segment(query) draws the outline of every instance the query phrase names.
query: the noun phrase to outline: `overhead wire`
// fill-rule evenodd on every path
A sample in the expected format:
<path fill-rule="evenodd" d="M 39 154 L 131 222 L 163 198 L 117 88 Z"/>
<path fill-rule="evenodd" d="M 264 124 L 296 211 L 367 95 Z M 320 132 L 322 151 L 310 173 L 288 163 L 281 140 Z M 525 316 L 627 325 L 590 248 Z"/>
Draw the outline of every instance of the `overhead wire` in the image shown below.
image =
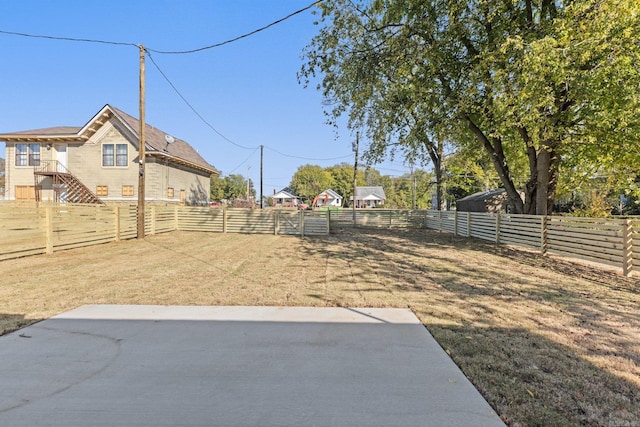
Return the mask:
<path fill-rule="evenodd" d="M 317 0 L 305 7 L 291 13 L 281 18 L 255 30 L 222 42 L 190 50 L 176 51 L 164 51 L 141 46 L 135 43 L 83 38 L 65 37 L 55 36 L 0 30 L 0 34 L 4 34 L 24 37 L 64 41 L 91 43 L 124 46 L 130 46 L 138 48 L 142 48 L 160 74 L 179 97 L 202 122 L 224 140 L 239 148 L 256 151 L 260 147 L 250 147 L 239 144 L 231 140 L 220 132 L 208 121 L 204 117 L 186 98 L 158 65 L 151 54 L 151 52 L 161 54 L 190 54 L 219 47 L 249 37 L 287 20 L 301 13 L 310 9 L 324 0 Z M 352 157 L 350 155 L 328 158 L 315 158 L 299 156 L 287 154 L 267 146 L 263 147 L 285 157 L 309 161 L 325 161 L 340 160 Z M 248 158 L 238 166 L 234 170 L 238 168 L 248 160 Z"/>
<path fill-rule="evenodd" d="M 147 51 L 147 55 L 154 66 L 159 72 L 165 80 L 175 92 L 182 100 L 203 123 L 222 138 L 233 145 L 243 149 L 254 150 L 258 149 L 260 147 L 249 147 L 236 143 L 221 133 L 210 124 L 186 98 L 177 88 L 164 72 L 162 70 L 153 58 L 151 54 Z M 282 156 L 296 159 L 312 161 L 327 161 L 343 159 L 352 157 L 350 156 L 352 155 L 329 158 L 312 158 L 287 154 L 265 145 L 262 146 L 266 149 L 270 150 Z"/>
<path fill-rule="evenodd" d="M 202 116 L 195 108 L 182 94 L 162 70 L 153 58 L 151 54 L 147 51 L 146 53 L 152 63 L 165 80 L 175 92 L 182 100 L 201 121 L 223 139 L 237 147 L 244 149 L 256 149 L 260 147 L 248 147 L 237 143 L 228 138 L 221 133 Z"/>
<path fill-rule="evenodd" d="M 139 47 L 137 44 L 128 42 L 121 42 L 93 39 L 80 38 L 64 37 L 45 35 L 32 34 L 19 32 L 8 31 L 4 30 L 0 30 L 0 33 L 10 35 L 33 38 L 45 39 L 63 41 L 81 42 L 88 43 L 115 45 L 130 46 Z"/>
<path fill-rule="evenodd" d="M 271 27 L 281 23 L 291 18 L 292 17 L 310 9 L 324 0 L 317 0 L 309 5 L 286 16 L 273 22 L 250 32 L 225 41 L 202 47 L 189 50 L 177 51 L 163 51 L 152 49 L 147 49 L 155 53 L 162 54 L 189 54 L 215 48 L 231 43 L 235 42 L 244 38 L 254 35 Z"/>
<path fill-rule="evenodd" d="M 249 37 L 287 20 L 309 9 L 322 2 L 324 0 L 318 0 L 305 7 L 289 14 L 286 16 L 257 29 L 225 41 L 193 49 L 180 51 L 166 51 L 145 47 L 145 50 L 160 54 L 189 54 L 211 49 L 225 45 Z M 0 30 L 0 33 L 4 34 L 24 37 L 66 41 L 117 45 L 139 47 L 139 44 L 128 42 L 123 42 L 95 39 L 67 37 L 35 34 L 3 30 Z"/>
<path fill-rule="evenodd" d="M 234 168 L 228 172 L 227 171 L 227 175 L 229 175 L 234 172 L 246 163 L 257 151 L 259 147 L 257 147 L 244 161 L 239 164 Z"/>
<path fill-rule="evenodd" d="M 264 146 L 265 148 L 278 154 L 284 157 L 294 158 L 297 159 L 301 160 L 318 161 L 327 161 L 338 160 L 352 157 L 352 155 L 328 158 L 309 158 L 298 156 L 286 154 L 267 146 Z"/>

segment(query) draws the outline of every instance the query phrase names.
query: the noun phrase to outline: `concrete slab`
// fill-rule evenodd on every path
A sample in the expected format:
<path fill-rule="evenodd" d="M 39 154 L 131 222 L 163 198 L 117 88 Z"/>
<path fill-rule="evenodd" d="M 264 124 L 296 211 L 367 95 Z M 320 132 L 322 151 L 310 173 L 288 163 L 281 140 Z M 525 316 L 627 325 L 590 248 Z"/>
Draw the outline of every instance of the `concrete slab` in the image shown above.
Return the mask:
<path fill-rule="evenodd" d="M 81 307 L 0 338 L 0 426 L 111 426 L 115 425 L 144 426 L 195 425 L 218 426 L 504 426 L 495 413 L 409 309 L 264 307 L 189 307 L 96 305 Z"/>

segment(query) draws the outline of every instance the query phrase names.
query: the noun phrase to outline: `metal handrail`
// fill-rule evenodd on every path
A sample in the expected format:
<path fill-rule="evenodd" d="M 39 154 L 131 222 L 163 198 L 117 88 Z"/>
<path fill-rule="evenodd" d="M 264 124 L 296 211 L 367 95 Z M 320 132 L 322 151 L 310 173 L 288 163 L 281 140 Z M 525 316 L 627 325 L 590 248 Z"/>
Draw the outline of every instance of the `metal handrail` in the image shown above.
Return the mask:
<path fill-rule="evenodd" d="M 61 173 L 72 174 L 63 164 L 56 160 L 41 160 L 39 166 L 34 166 L 34 173 L 51 172 L 56 172 Z"/>

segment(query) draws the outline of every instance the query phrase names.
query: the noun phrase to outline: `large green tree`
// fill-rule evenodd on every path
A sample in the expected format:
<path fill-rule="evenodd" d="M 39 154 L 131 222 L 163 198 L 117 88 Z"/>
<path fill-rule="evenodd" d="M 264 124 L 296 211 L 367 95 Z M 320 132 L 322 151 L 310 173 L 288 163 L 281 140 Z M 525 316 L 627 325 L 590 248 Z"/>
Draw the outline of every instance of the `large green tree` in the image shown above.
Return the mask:
<path fill-rule="evenodd" d="M 256 194 L 252 180 L 247 181 L 244 176 L 237 174 L 231 174 L 222 178 L 218 175 L 212 175 L 210 182 L 210 196 L 212 200 L 220 200 L 247 199 L 247 183 L 249 188 L 249 200 L 253 200 Z"/>
<path fill-rule="evenodd" d="M 213 174 L 210 179 L 210 199 L 214 201 L 219 201 L 227 198 L 226 195 L 226 183 L 225 179 L 218 174 Z"/>
<path fill-rule="evenodd" d="M 434 188 L 435 180 L 435 175 L 429 172 L 422 170 L 416 170 L 412 173 L 404 174 L 398 177 L 381 176 L 380 181 L 385 191 L 387 198 L 384 205 L 386 208 L 399 209 L 416 209 L 437 208 L 431 204 L 435 194 Z"/>
<path fill-rule="evenodd" d="M 561 179 L 561 173 L 576 179 L 587 177 L 596 169 L 607 170 L 637 163 L 640 123 L 639 76 L 640 52 L 640 3 L 635 0 L 525 0 L 515 1 L 493 0 L 326 0 L 319 4 L 321 15 L 319 32 L 305 51 L 307 61 L 299 74 L 308 84 L 318 73 L 322 77 L 319 86 L 328 102 L 331 122 L 346 113 L 351 129 L 367 128 L 378 154 L 388 149 L 393 140 L 410 155 L 418 155 L 420 146 L 428 152 L 443 140 L 482 149 L 495 170 L 515 212 L 546 214 L 550 212 L 559 183 L 572 181 Z"/>
<path fill-rule="evenodd" d="M 333 183 L 332 175 L 326 170 L 320 166 L 308 164 L 299 167 L 293 176 L 290 185 L 291 188 L 297 195 L 310 201 L 323 191 L 332 187 Z"/>
<path fill-rule="evenodd" d="M 330 173 L 332 178 L 333 183 L 331 188 L 343 197 L 345 202 L 349 201 L 353 195 L 354 173 L 354 166 L 347 163 L 340 163 L 326 168 L 326 171 Z M 365 185 L 363 170 L 358 170 L 357 175 L 357 185 L 361 186 Z"/>

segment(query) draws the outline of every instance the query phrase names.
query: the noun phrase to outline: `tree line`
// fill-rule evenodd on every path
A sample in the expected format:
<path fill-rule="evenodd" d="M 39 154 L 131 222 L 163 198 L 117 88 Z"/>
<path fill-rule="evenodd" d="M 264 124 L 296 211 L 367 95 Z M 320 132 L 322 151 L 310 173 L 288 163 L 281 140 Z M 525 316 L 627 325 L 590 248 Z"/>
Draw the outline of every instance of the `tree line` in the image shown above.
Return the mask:
<path fill-rule="evenodd" d="M 408 209 L 435 209 L 435 173 L 418 168 L 412 172 L 397 176 L 384 175 L 373 166 L 363 166 L 357 170 L 357 186 L 380 186 L 384 189 L 386 197 L 385 208 Z M 347 163 L 341 163 L 327 167 L 309 164 L 298 167 L 287 187 L 304 201 L 310 204 L 316 196 L 330 188 L 342 196 L 346 208 L 353 193 L 354 166 Z M 480 169 L 465 171 L 459 174 L 460 168 L 453 163 L 447 170 L 447 185 L 444 191 L 444 198 L 448 206 L 454 205 L 455 200 L 475 192 L 494 188 L 497 183 L 496 179 Z M 249 190 L 249 201 L 259 206 L 258 198 L 252 182 L 241 175 L 231 174 L 223 177 L 215 175 L 211 177 L 211 200 L 228 202 L 232 204 L 236 201 L 247 201 L 247 186 Z M 263 195 L 265 205 L 272 205 L 271 195 Z"/>
<path fill-rule="evenodd" d="M 315 87 L 323 93 L 329 123 L 335 125 L 345 117 L 350 130 L 363 132 L 371 143 L 364 156 L 371 164 L 395 153 L 412 162 L 425 158 L 433 164 L 437 205 L 442 208 L 447 200 L 446 179 L 477 170 L 506 190 L 512 212 L 547 215 L 560 205 L 580 201 L 605 210 L 614 200 L 637 200 L 640 184 L 637 173 L 640 156 L 640 3 L 636 0 L 511 0 L 326 0 L 318 4 L 318 32 L 304 51 L 304 63 L 298 75 L 302 84 Z M 458 172 L 448 173 L 445 167 L 453 167 Z"/>

